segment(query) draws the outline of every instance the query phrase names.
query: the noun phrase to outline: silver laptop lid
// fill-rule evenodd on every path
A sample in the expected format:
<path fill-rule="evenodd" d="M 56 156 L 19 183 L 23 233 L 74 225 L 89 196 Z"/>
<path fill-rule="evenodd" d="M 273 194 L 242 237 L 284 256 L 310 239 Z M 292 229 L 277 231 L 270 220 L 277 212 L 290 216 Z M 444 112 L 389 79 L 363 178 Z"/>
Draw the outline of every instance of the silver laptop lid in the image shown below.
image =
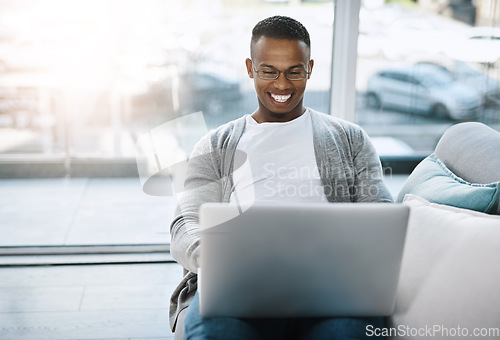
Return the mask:
<path fill-rule="evenodd" d="M 217 203 L 203 204 L 200 210 L 201 242 L 201 271 L 199 281 L 200 311 L 203 316 L 266 317 L 356 316 L 389 315 L 393 310 L 409 212 L 409 207 L 400 204 L 374 203 L 302 204 L 274 203 L 257 204 L 241 209 L 234 205 Z"/>

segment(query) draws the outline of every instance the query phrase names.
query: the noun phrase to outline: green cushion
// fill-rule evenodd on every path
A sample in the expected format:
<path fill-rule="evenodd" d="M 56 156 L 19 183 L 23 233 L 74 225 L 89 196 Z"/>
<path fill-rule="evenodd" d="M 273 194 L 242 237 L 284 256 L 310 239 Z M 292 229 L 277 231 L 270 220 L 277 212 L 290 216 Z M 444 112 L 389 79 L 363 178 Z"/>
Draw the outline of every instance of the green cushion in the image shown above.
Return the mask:
<path fill-rule="evenodd" d="M 480 184 L 470 183 L 457 176 L 452 172 L 439 160 L 437 156 L 433 153 L 422 161 L 414 170 L 406 181 L 397 198 L 397 202 L 402 202 L 406 194 L 413 194 L 422 197 L 430 202 L 483 212 L 490 213 L 500 213 L 499 204 L 500 186 L 500 182 L 485 184 Z"/>

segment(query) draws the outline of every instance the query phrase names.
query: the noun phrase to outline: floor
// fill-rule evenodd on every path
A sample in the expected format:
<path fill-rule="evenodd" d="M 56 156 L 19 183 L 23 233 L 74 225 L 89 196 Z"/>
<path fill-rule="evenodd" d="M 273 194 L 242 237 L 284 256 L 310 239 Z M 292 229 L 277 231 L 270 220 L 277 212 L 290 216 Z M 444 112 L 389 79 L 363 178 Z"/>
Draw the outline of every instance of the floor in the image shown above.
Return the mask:
<path fill-rule="evenodd" d="M 165 253 L 44 255 L 30 256 L 12 256 L 7 253 L 19 248 L 34 249 L 41 245 L 47 247 L 86 245 L 149 245 L 166 244 L 170 242 L 169 223 L 174 213 L 175 203 L 173 198 L 149 196 L 142 192 L 140 181 L 136 178 L 102 179 L 79 178 L 71 179 L 58 178 L 54 179 L 0 179 L 0 280 L 0 340 L 35 339 L 135 339 L 174 339 L 170 330 L 168 313 L 170 295 L 182 276 L 182 268 Z M 42 265 L 45 263 L 58 263 L 63 265 Z M 85 263 L 102 263 L 98 265 L 85 265 Z M 101 264 L 117 262 L 123 264 Z"/>
<path fill-rule="evenodd" d="M 169 297 L 182 276 L 182 268 L 177 264 L 135 264 L 131 265 L 56 266 L 42 267 L 20 267 L 0 268 L 0 339 L 7 340 L 31 339 L 35 340 L 96 339 L 153 339 L 157 340 L 174 339 L 169 327 Z"/>
<path fill-rule="evenodd" d="M 182 268 L 171 260 L 170 254 L 118 254 L 10 256 L 8 252 L 21 246 L 58 246 L 128 244 L 133 245 L 146 245 L 165 244 L 169 242 L 168 225 L 173 215 L 175 203 L 172 197 L 155 197 L 144 194 L 137 179 L 52 179 L 0 180 L 0 281 L 0 340 L 51 340 L 88 339 L 98 340 L 153 339 L 157 340 L 174 339 L 168 324 L 168 311 L 170 295 L 181 278 Z M 393 176 L 385 179 L 392 194 L 396 195 L 408 176 Z"/>

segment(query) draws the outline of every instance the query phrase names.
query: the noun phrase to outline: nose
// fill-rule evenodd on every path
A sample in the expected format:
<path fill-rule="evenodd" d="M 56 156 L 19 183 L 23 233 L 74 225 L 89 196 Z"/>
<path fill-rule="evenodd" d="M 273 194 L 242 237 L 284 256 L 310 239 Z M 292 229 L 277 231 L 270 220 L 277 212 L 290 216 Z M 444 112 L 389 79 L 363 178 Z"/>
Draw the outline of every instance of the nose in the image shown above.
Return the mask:
<path fill-rule="evenodd" d="M 280 72 L 279 76 L 278 77 L 275 81 L 274 83 L 276 88 L 281 89 L 285 89 L 289 87 L 290 83 L 290 82 L 286 77 L 284 73 L 285 72 Z"/>

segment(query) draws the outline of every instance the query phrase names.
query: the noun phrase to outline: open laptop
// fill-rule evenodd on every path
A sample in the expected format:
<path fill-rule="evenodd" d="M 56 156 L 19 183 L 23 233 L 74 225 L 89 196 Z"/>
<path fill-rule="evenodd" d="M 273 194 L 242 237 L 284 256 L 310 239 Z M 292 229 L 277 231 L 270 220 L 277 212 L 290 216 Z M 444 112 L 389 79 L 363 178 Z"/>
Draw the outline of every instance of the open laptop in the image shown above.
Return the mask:
<path fill-rule="evenodd" d="M 376 203 L 299 204 L 295 203 L 275 203 L 255 204 L 242 210 L 236 205 L 217 203 L 207 203 L 200 208 L 201 256 L 199 279 L 200 312 L 203 317 L 221 316 L 242 317 L 315 317 L 338 316 L 380 316 L 392 314 L 395 304 L 395 298 L 410 208 L 400 204 Z"/>

